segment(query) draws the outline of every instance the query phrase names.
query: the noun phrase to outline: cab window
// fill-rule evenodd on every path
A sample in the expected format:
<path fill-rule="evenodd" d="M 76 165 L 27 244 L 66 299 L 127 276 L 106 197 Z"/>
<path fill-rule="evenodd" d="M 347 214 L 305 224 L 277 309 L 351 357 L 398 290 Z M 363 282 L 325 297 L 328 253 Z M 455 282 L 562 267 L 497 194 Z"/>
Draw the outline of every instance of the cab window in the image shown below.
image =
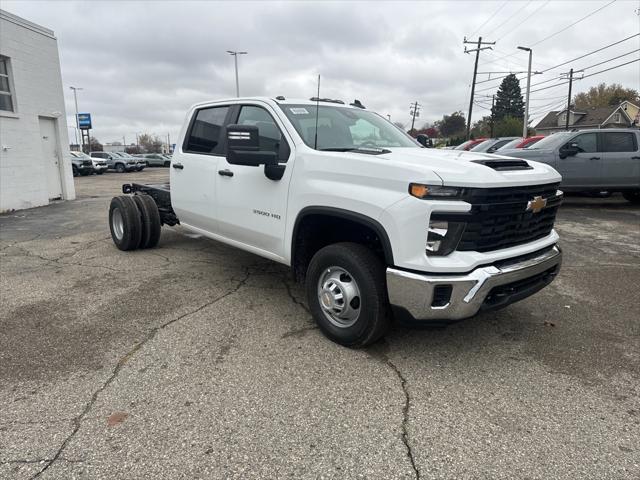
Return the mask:
<path fill-rule="evenodd" d="M 605 152 L 635 152 L 637 149 L 634 133 L 618 132 L 603 132 L 603 143 Z"/>
<path fill-rule="evenodd" d="M 286 162 L 290 153 L 290 149 L 279 128 L 269 113 L 264 108 L 255 106 L 246 105 L 242 106 L 236 123 L 240 125 L 250 125 L 258 127 L 259 135 L 260 150 L 268 151 L 272 151 L 278 154 L 279 161 Z"/>
<path fill-rule="evenodd" d="M 190 153 L 223 154 L 223 142 L 221 141 L 225 119 L 229 110 L 228 106 L 214 107 L 204 108 L 196 111 L 195 115 L 185 142 L 184 150 Z"/>
<path fill-rule="evenodd" d="M 598 151 L 597 146 L 597 133 L 585 133 L 575 137 L 569 142 L 567 146 L 574 143 L 578 145 L 579 153 L 593 153 Z"/>

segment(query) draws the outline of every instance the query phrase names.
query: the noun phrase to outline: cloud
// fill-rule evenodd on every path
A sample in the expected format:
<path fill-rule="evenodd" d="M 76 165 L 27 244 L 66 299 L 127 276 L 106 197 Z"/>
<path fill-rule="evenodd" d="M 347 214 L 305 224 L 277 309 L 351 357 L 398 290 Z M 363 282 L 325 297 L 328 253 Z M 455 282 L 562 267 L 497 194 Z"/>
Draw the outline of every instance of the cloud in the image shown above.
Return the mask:
<path fill-rule="evenodd" d="M 347 100 L 360 99 L 367 107 L 392 116 L 392 120 L 409 123 L 409 103 L 419 101 L 423 107 L 419 125 L 460 109 L 466 112 L 474 57 L 463 53 L 462 39 L 482 25 L 493 12 L 498 12 L 478 33 L 488 40 L 501 38 L 493 52 L 481 52 L 480 72 L 526 68 L 526 53 L 515 50 L 517 45 L 530 45 L 576 21 L 576 2 L 552 1 L 542 7 L 540 2 L 390 2 L 128 2 L 37 2 L 4 0 L 2 8 L 54 30 L 59 41 L 64 85 L 81 85 L 80 108 L 93 114 L 95 136 L 104 141 L 132 139 L 136 132 L 150 132 L 176 139 L 188 107 L 195 102 L 229 97 L 235 94 L 233 59 L 225 51 L 233 48 L 250 52 L 239 58 L 241 94 L 309 98 L 315 94 L 317 74 L 322 74 L 322 95 Z M 638 32 L 637 3 L 620 1 L 534 48 L 534 69 L 544 69 Z M 621 83 L 640 90 L 640 71 L 636 64 L 576 83 L 574 90 L 581 91 L 601 81 Z M 575 67 L 587 66 L 639 47 L 637 39 L 576 62 Z M 533 94 L 532 108 L 546 104 L 566 92 L 563 86 Z M 582 2 L 581 16 L 605 4 L 601 2 Z M 66 90 L 67 112 L 72 125 L 74 107 L 71 92 Z M 535 82 L 554 78 L 562 68 L 537 77 Z M 498 87 L 498 81 L 482 83 L 480 88 Z M 601 66 L 605 68 L 630 60 L 633 56 Z M 475 107 L 474 120 L 488 113 Z"/>

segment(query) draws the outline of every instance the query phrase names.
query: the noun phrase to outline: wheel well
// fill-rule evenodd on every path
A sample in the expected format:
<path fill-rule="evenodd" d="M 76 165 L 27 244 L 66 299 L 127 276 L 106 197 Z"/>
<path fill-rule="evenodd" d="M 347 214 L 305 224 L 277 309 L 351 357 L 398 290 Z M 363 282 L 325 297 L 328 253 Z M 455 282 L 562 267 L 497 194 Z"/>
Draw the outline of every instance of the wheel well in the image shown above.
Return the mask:
<path fill-rule="evenodd" d="M 366 245 L 387 265 L 393 265 L 393 257 L 388 237 L 382 226 L 374 220 L 366 216 L 338 209 L 315 209 L 307 213 L 301 212 L 294 227 L 292 243 L 292 272 L 296 280 L 303 281 L 306 274 L 307 266 L 317 251 L 328 245 L 340 242 L 352 242 Z"/>

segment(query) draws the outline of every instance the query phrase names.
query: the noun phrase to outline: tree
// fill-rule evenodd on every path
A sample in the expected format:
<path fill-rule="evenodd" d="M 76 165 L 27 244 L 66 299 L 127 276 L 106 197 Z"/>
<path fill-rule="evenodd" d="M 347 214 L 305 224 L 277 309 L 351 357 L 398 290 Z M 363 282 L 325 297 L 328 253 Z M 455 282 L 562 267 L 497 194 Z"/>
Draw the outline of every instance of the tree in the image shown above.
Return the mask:
<path fill-rule="evenodd" d="M 491 134 L 491 116 L 485 116 L 479 120 L 474 123 L 471 130 L 471 134 L 474 138 L 483 137 L 489 137 Z"/>
<path fill-rule="evenodd" d="M 494 129 L 494 137 L 513 136 L 521 136 L 523 129 L 523 118 L 517 118 L 510 116 L 505 116 L 502 120 L 495 122 Z"/>
<path fill-rule="evenodd" d="M 89 146 L 89 150 L 92 151 L 103 151 L 103 146 L 98 139 L 92 136 L 90 137 Z"/>
<path fill-rule="evenodd" d="M 640 96 L 637 90 L 626 88 L 619 84 L 614 83 L 610 85 L 601 82 L 599 85 L 592 87 L 586 92 L 582 92 L 574 96 L 573 103 L 575 107 L 584 109 L 594 107 L 616 106 L 626 100 L 640 106 Z"/>
<path fill-rule="evenodd" d="M 495 98 L 495 104 L 492 111 L 495 122 L 499 121 L 508 116 L 516 118 L 524 118 L 524 103 L 521 92 L 519 82 L 515 74 L 510 74 L 503 79 Z"/>
<path fill-rule="evenodd" d="M 158 136 L 154 136 L 145 133 L 138 136 L 138 143 L 141 148 L 147 153 L 161 153 L 162 151 L 163 142 Z"/>
<path fill-rule="evenodd" d="M 407 125 L 401 122 L 397 121 L 392 123 L 394 124 L 394 125 L 404 131 Z"/>
<path fill-rule="evenodd" d="M 463 133 L 466 127 L 466 120 L 463 112 L 459 111 L 453 113 L 450 115 L 444 115 L 441 121 L 436 122 L 436 126 L 440 132 L 442 136 L 447 137 L 456 136 L 454 135 Z"/>

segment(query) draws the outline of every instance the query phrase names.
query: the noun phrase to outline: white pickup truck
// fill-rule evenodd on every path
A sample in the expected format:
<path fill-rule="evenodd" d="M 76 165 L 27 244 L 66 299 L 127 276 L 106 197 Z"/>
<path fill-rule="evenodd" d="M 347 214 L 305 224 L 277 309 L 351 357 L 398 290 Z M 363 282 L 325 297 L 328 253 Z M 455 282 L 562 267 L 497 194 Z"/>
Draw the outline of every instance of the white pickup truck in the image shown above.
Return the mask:
<path fill-rule="evenodd" d="M 122 250 L 154 247 L 159 241 L 161 225 L 180 225 L 199 234 L 290 266 L 296 279 L 304 283 L 309 307 L 321 330 L 333 341 L 352 347 L 367 345 L 382 337 L 393 318 L 412 323 L 446 323 L 473 316 L 480 311 L 499 308 L 529 296 L 549 284 L 559 272 L 561 255 L 553 225 L 563 194 L 557 189 L 562 177 L 550 166 L 530 161 L 470 152 L 424 148 L 380 115 L 366 110 L 358 100 L 350 104 L 328 99 L 295 100 L 280 98 L 241 98 L 196 104 L 189 111 L 171 162 L 170 185 L 124 184 L 124 195 L 113 198 L 108 216 L 114 243 Z"/>

